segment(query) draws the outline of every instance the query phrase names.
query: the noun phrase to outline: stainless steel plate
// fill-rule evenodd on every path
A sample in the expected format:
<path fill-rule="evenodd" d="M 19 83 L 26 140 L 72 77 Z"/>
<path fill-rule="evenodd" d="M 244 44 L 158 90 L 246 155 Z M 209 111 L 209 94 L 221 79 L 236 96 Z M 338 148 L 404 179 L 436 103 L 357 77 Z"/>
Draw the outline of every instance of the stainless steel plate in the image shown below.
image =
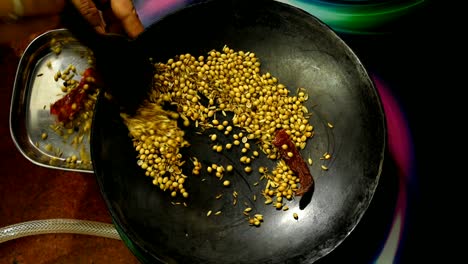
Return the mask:
<path fill-rule="evenodd" d="M 67 30 L 59 29 L 46 32 L 31 42 L 25 51 L 19 63 L 17 70 L 10 109 L 10 130 L 12 138 L 20 152 L 29 160 L 38 165 L 50 168 L 83 172 L 94 172 L 90 159 L 89 136 L 85 135 L 79 146 L 73 146 L 71 142 L 76 132 L 70 130 L 65 131 L 66 137 L 59 135 L 53 128 L 57 123 L 56 117 L 50 114 L 50 105 L 65 95 L 61 90 L 64 81 L 55 81 L 54 76 L 59 69 L 62 73 L 70 65 L 75 65 L 77 73 L 73 79 L 79 80 L 83 71 L 90 66 L 88 62 L 90 54 L 88 49 L 75 40 Z M 61 49 L 60 53 L 53 51 L 56 45 L 60 45 Z"/>

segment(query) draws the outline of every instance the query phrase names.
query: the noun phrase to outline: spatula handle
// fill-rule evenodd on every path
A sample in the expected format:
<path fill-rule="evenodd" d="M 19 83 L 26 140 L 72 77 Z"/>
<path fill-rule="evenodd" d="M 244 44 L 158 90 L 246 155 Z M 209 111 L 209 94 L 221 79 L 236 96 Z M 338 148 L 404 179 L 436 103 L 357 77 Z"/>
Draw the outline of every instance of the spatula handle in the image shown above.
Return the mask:
<path fill-rule="evenodd" d="M 151 86 L 152 67 L 142 51 L 136 47 L 135 41 L 131 40 L 125 36 L 116 34 L 101 34 L 95 31 L 94 27 L 89 23 L 68 0 L 66 6 L 61 16 L 61 21 L 64 27 L 67 28 L 78 41 L 92 50 L 94 54 L 96 65 L 96 69 L 106 91 L 110 93 L 124 111 L 129 113 L 134 112 L 141 102 L 147 96 L 148 87 Z"/>

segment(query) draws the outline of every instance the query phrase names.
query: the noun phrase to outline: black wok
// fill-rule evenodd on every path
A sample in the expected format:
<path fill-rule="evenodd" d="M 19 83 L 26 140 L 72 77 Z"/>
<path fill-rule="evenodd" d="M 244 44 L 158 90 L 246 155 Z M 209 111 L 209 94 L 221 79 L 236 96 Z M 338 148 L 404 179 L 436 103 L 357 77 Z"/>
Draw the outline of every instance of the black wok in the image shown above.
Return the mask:
<path fill-rule="evenodd" d="M 190 7 L 168 16 L 147 29 L 134 43 L 140 52 L 155 60 L 164 62 L 177 54 L 205 55 L 212 49 L 221 49 L 225 44 L 234 49 L 255 52 L 262 63 L 262 70 L 270 72 L 294 92 L 297 87 L 305 87 L 309 95 L 307 106 L 313 114 L 309 122 L 315 126 L 315 135 L 301 153 L 305 158 L 310 157 L 316 162 L 310 168 L 315 180 L 315 189 L 311 197 L 299 197 L 288 203 L 289 211 L 277 211 L 261 199 L 253 200 L 253 193 L 259 197 L 264 184 L 252 185 L 259 179 L 254 173 L 247 175 L 239 168 L 231 179 L 233 186 L 227 189 L 216 179 L 202 170 L 202 176 L 190 176 L 186 185 L 191 195 L 186 199 L 187 207 L 172 204 L 169 195 L 160 191 L 136 164 L 136 154 L 126 128 L 119 115 L 120 107 L 101 95 L 96 106 L 92 130 L 91 149 L 93 163 L 98 182 L 115 224 L 128 247 L 142 262 L 195 263 L 249 263 L 312 262 L 324 256 L 340 244 L 356 226 L 368 207 L 378 183 L 383 159 L 386 138 L 384 116 L 378 95 L 366 71 L 350 48 L 328 27 L 309 14 L 291 6 L 272 1 L 211 1 L 206 3 Z M 193 145 L 183 153 L 197 156 L 204 164 L 236 162 L 240 155 L 233 152 L 220 155 L 213 152 L 206 136 L 199 136 L 189 129 L 186 136 Z M 250 226 L 242 212 L 245 202 L 264 215 L 265 222 L 259 228 Z M 254 161 L 254 169 L 261 165 L 272 167 L 273 163 L 265 157 Z M 233 207 L 231 194 L 235 189 L 239 194 L 239 204 Z M 207 217 L 207 210 L 222 210 L 222 215 Z M 323 162 L 319 159 L 326 152 L 332 153 L 332 158 Z M 326 172 L 320 168 L 321 163 L 330 168 Z M 291 216 L 295 211 L 300 216 L 297 221 Z M 220 200 L 213 198 L 220 193 L 224 193 Z M 329 128 L 327 122 L 333 123 L 334 129 Z"/>

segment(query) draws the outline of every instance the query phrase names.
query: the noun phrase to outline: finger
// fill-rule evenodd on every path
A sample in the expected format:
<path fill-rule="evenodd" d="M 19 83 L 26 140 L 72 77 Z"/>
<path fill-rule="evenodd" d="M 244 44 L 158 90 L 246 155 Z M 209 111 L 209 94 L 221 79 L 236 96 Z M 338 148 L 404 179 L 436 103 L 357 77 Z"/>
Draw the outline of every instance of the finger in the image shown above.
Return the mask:
<path fill-rule="evenodd" d="M 0 32 L 3 32 L 0 35 L 0 43 L 6 43 L 19 40 L 26 38 L 32 34 L 42 33 L 48 30 L 55 28 L 59 25 L 60 20 L 58 15 L 56 16 L 49 16 L 32 19 L 25 19 L 18 22 L 14 24 L 0 24 Z"/>
<path fill-rule="evenodd" d="M 105 19 L 106 23 L 106 32 L 110 33 L 114 33 L 123 35 L 127 34 L 125 30 L 124 30 L 121 22 L 114 14 L 109 4 L 108 8 L 102 10 L 104 19 Z"/>
<path fill-rule="evenodd" d="M 123 29 L 119 19 L 116 17 L 111 7 L 111 4 L 109 0 L 101 0 L 99 1 L 95 0 L 96 5 L 102 13 L 103 18 L 106 23 L 106 32 L 111 33 L 126 34 L 126 33 Z"/>
<path fill-rule="evenodd" d="M 23 16 L 38 16 L 43 15 L 58 14 L 63 8 L 66 0 L 18 0 L 20 5 L 22 6 L 23 12 L 22 14 L 16 14 Z M 0 1 L 0 16 L 5 16 L 10 13 L 14 13 L 14 0 L 6 0 L 4 1 Z"/>
<path fill-rule="evenodd" d="M 88 0 L 71 0 L 74 5 L 87 21 L 94 27 L 97 32 L 101 33 L 105 33 L 105 26 L 106 26 L 101 13 L 97 8 L 93 2 L 94 1 Z"/>
<path fill-rule="evenodd" d="M 137 36 L 142 32 L 143 32 L 144 28 L 132 4 L 131 0 L 111 0 L 111 6 L 112 10 L 117 18 L 121 21 L 123 27 L 129 36 L 133 38 Z"/>

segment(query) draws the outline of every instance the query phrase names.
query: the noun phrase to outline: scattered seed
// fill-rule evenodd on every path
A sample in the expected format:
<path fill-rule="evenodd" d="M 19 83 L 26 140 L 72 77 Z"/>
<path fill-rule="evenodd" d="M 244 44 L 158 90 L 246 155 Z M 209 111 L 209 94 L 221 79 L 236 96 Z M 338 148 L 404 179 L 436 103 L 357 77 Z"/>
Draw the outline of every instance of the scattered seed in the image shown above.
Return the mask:
<path fill-rule="evenodd" d="M 60 70 L 58 71 L 57 72 L 54 76 L 54 79 L 57 83 L 58 79 L 62 78 L 61 77 L 61 73 Z"/>
<path fill-rule="evenodd" d="M 212 134 L 210 137 L 211 140 L 214 141 L 217 139 L 217 135 L 216 134 Z"/>
<path fill-rule="evenodd" d="M 255 218 L 260 221 L 263 221 L 263 215 L 261 214 L 255 214 L 254 217 Z"/>
<path fill-rule="evenodd" d="M 321 169 L 325 171 L 329 170 L 327 169 L 329 168 L 324 165 L 321 165 Z"/>
<path fill-rule="evenodd" d="M 48 144 L 44 147 L 46 151 L 52 152 L 53 150 L 53 146 L 50 144 Z"/>

